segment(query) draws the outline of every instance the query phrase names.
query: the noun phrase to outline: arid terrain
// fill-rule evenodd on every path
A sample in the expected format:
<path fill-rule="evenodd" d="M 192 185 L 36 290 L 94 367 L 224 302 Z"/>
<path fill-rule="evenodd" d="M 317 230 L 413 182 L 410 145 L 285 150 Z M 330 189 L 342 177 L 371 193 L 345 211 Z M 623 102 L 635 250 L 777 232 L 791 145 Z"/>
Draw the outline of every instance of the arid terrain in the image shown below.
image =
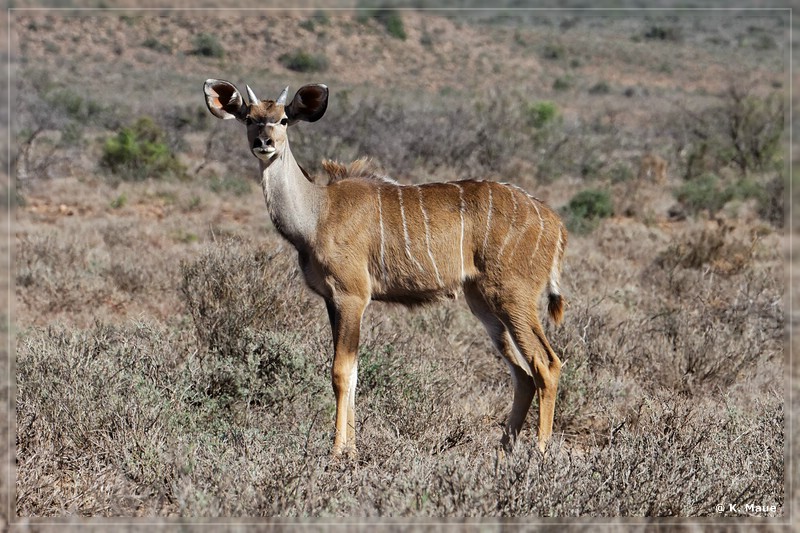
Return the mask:
<path fill-rule="evenodd" d="M 11 511 L 34 531 L 70 517 L 198 517 L 256 522 L 259 517 L 330 520 L 458 517 L 534 523 L 548 518 L 617 520 L 676 517 L 727 523 L 785 524 L 798 489 L 792 485 L 789 393 L 799 374 L 789 355 L 790 174 L 789 137 L 789 19 L 787 11 L 426 11 L 386 8 L 351 11 L 12 11 L 10 17 L 12 175 L 11 274 L 16 473 Z M 548 337 L 564 364 L 556 405 L 554 435 L 546 456 L 535 447 L 536 401 L 513 454 L 503 459 L 496 453 L 513 391 L 508 369 L 461 298 L 413 310 L 374 301 L 363 318 L 356 403 L 359 455 L 353 460 L 332 461 L 334 398 L 330 385 L 332 344 L 324 303 L 304 287 L 294 251 L 272 227 L 242 126 L 210 116 L 201 89 L 206 78 L 224 78 L 267 99 L 316 81 L 331 88 L 328 112 L 320 122 L 290 127 L 293 154 L 318 180 L 323 158 L 346 162 L 365 155 L 399 183 L 488 178 L 520 186 L 558 210 L 570 231 L 561 283 L 568 304 L 562 325 L 545 324 Z M 648 153 L 666 166 L 663 177 L 640 164 Z"/>

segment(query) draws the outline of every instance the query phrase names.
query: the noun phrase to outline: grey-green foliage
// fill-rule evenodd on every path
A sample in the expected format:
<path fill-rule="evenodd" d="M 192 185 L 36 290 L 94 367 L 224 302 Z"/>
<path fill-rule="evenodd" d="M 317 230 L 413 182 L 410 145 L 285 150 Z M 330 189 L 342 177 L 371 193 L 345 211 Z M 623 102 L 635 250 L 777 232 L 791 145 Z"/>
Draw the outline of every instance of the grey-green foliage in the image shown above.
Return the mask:
<path fill-rule="evenodd" d="M 768 193 L 765 187 L 749 178 L 739 178 L 727 183 L 711 172 L 685 182 L 675 190 L 676 199 L 691 213 L 695 214 L 701 211 L 706 211 L 712 214 L 717 212 L 730 201 L 754 199 L 759 206 L 763 206 L 770 201 Z"/>
<path fill-rule="evenodd" d="M 185 166 L 178 160 L 176 155 L 167 142 L 166 133 L 149 117 L 140 117 L 132 125 L 124 127 L 115 135 L 107 138 L 103 146 L 103 154 L 101 160 L 101 165 L 108 169 L 114 175 L 126 181 L 139 181 L 149 178 L 160 178 L 170 176 L 184 177 L 186 171 Z"/>
<path fill-rule="evenodd" d="M 207 351 L 231 357 L 253 352 L 252 342 L 261 342 L 253 336 L 258 332 L 267 330 L 282 331 L 293 316 L 293 300 L 285 298 L 282 294 L 288 284 L 297 285 L 296 270 L 287 262 L 287 258 L 275 250 L 248 247 L 233 241 L 226 241 L 206 250 L 191 262 L 184 262 L 181 266 L 181 281 L 179 289 L 187 314 L 191 317 L 199 343 Z M 267 276 L 279 271 L 282 279 Z M 282 269 L 276 269 L 274 263 L 281 263 Z"/>
<path fill-rule="evenodd" d="M 315 54 L 302 50 L 297 49 L 292 52 L 283 54 L 277 59 L 287 68 L 294 71 L 307 73 L 312 72 L 322 72 L 328 69 L 329 62 L 326 56 L 322 54 Z"/>
<path fill-rule="evenodd" d="M 555 103 L 548 101 L 541 101 L 528 104 L 526 112 L 528 122 L 533 128 L 540 129 L 554 122 L 558 117 L 558 109 Z"/>
<path fill-rule="evenodd" d="M 379 10 L 374 17 L 383 24 L 389 34 L 393 37 L 401 40 L 405 40 L 407 36 L 402 17 L 398 11 L 392 10 Z"/>
<path fill-rule="evenodd" d="M 225 53 L 224 47 L 214 35 L 206 33 L 200 33 L 194 37 L 193 42 L 194 47 L 191 52 L 193 54 L 207 57 L 220 58 L 224 57 Z"/>
<path fill-rule="evenodd" d="M 612 216 L 614 211 L 610 196 L 605 190 L 595 189 L 586 189 L 574 195 L 563 209 L 562 212 L 565 218 L 565 223 L 570 231 L 578 233 L 587 233 L 592 231 L 599 223 L 604 218 Z"/>
<path fill-rule="evenodd" d="M 168 43 L 163 42 L 152 36 L 147 38 L 142 42 L 142 46 L 153 50 L 160 53 L 168 54 L 172 54 L 172 46 Z"/>
<path fill-rule="evenodd" d="M 784 158 L 782 140 L 785 129 L 785 104 L 783 91 L 776 91 L 764 96 L 758 95 L 747 86 L 732 83 L 717 104 L 700 111 L 684 110 L 678 121 L 681 127 L 676 133 L 690 140 L 685 177 L 691 179 L 707 171 L 730 166 L 744 175 L 750 172 L 779 169 Z"/>
<path fill-rule="evenodd" d="M 370 6 L 360 10 L 358 15 L 358 19 L 363 22 L 373 19 L 383 26 L 389 35 L 400 40 L 405 40 L 407 36 L 402 16 L 398 10 L 384 4 L 384 7 L 377 7 Z"/>

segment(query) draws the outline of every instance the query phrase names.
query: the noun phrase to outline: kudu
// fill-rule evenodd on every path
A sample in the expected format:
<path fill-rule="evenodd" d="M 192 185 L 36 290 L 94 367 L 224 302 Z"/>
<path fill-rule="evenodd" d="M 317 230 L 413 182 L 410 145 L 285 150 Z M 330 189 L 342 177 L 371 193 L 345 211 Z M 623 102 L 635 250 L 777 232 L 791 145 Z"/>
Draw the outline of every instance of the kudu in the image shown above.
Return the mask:
<path fill-rule="evenodd" d="M 455 295 L 461 288 L 471 311 L 481 321 L 510 368 L 514 386 L 513 403 L 501 443 L 508 450 L 515 441 L 537 390 L 540 410 L 538 445 L 543 452 L 551 434 L 561 363 L 546 338 L 538 314 L 538 300 L 547 286 L 549 315 L 558 323 L 562 318 L 563 304 L 558 282 L 568 233 L 556 213 L 542 202 L 515 186 L 488 181 L 469 180 L 406 186 L 369 172 L 363 159 L 348 166 L 328 161 L 322 163 L 332 179 L 325 185 L 317 185 L 292 156 L 286 128 L 299 121 L 315 122 L 324 115 L 328 102 L 328 87 L 319 84 L 302 86 L 287 105 L 288 86 L 276 100 L 259 100 L 247 86 L 248 103 L 230 82 L 209 78 L 204 85 L 204 96 L 211 114 L 222 119 L 236 119 L 245 125 L 250 150 L 259 161 L 263 190 L 269 215 L 277 231 L 297 249 L 301 271 L 308 286 L 324 299 L 332 329 L 334 349 L 332 383 L 337 403 L 333 455 L 355 454 L 355 397 L 357 374 L 357 353 L 362 316 L 370 300 L 416 305 Z"/>

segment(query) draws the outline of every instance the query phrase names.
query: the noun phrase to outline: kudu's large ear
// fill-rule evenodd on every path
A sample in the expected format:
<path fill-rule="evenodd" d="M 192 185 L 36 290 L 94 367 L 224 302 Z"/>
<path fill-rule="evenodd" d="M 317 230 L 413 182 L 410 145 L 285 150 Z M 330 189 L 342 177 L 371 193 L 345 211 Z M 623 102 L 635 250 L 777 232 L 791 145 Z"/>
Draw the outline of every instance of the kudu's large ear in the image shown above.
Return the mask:
<path fill-rule="evenodd" d="M 234 85 L 227 81 L 216 79 L 207 79 L 204 84 L 204 93 L 207 106 L 210 112 L 215 116 L 221 119 L 238 119 L 243 120 L 247 113 L 247 108 L 241 95 Z"/>
<path fill-rule="evenodd" d="M 293 124 L 300 120 L 310 122 L 314 122 L 320 119 L 324 114 L 327 108 L 329 92 L 327 86 L 320 84 L 310 84 L 302 87 L 297 91 L 292 100 L 285 108 L 286 115 L 289 120 L 289 124 Z"/>

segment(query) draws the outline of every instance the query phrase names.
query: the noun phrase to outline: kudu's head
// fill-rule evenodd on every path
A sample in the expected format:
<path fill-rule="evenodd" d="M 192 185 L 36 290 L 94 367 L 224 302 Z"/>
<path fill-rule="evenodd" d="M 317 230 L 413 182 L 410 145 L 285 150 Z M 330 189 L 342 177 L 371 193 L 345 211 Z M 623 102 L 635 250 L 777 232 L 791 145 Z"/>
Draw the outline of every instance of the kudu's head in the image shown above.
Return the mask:
<path fill-rule="evenodd" d="M 250 87 L 246 86 L 249 103 L 246 103 L 237 88 L 229 82 L 217 79 L 207 79 L 204 84 L 204 93 L 207 106 L 212 114 L 221 119 L 237 119 L 246 126 L 249 147 L 254 156 L 263 161 L 269 161 L 283 153 L 287 145 L 287 127 L 301 120 L 314 123 L 323 116 L 327 108 L 328 98 L 328 88 L 321 84 L 305 85 L 298 90 L 291 101 L 287 105 L 288 87 L 284 89 L 276 100 L 259 100 Z"/>

